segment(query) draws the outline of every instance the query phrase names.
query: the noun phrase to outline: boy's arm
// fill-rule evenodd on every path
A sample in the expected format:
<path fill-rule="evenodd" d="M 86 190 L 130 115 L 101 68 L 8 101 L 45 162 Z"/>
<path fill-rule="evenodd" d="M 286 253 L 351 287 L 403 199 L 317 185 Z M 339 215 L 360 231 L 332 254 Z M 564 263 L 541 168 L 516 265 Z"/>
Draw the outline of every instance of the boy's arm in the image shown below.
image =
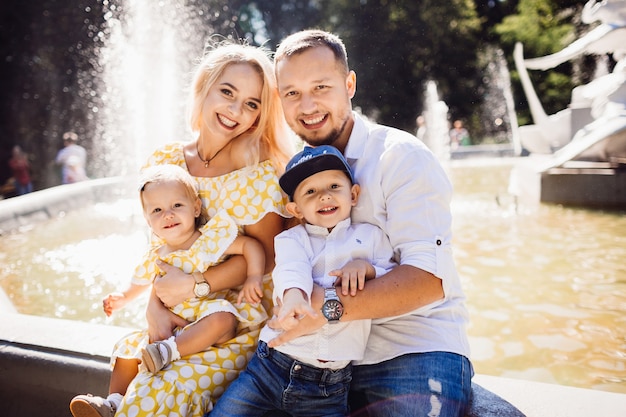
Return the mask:
<path fill-rule="evenodd" d="M 305 293 L 300 288 L 290 288 L 283 293 L 282 300 L 282 304 L 277 319 L 283 329 L 289 330 L 297 326 L 300 320 L 306 316 L 317 317 L 317 313 L 313 310 Z"/>

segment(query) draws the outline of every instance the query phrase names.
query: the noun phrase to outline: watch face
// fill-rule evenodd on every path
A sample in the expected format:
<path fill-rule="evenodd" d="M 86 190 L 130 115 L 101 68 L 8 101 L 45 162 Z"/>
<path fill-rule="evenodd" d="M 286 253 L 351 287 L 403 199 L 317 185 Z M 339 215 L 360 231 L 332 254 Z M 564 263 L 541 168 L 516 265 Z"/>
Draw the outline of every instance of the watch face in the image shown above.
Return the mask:
<path fill-rule="evenodd" d="M 197 283 L 194 288 L 194 292 L 197 298 L 198 297 L 203 297 L 208 295 L 210 291 L 210 288 L 207 282 L 203 283 Z"/>
<path fill-rule="evenodd" d="M 343 304 L 338 300 L 327 300 L 322 307 L 322 312 L 324 316 L 329 320 L 339 320 L 343 314 Z"/>

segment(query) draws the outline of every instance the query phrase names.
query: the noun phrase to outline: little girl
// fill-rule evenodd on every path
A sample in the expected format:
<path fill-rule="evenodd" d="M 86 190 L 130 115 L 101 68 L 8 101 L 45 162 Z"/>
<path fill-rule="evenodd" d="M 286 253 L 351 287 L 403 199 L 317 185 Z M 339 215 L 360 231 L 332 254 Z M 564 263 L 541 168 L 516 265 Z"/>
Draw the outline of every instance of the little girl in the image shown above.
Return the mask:
<path fill-rule="evenodd" d="M 226 292 L 211 294 L 209 285 L 202 277 L 200 272 L 224 259 L 226 255 L 242 254 L 247 261 L 247 279 L 237 300 L 258 304 L 262 296 L 262 279 L 265 267 L 265 256 L 261 244 L 253 238 L 239 235 L 235 222 L 222 210 L 209 220 L 203 207 L 194 180 L 187 171 L 177 165 L 155 165 L 144 170 L 140 184 L 140 194 L 144 217 L 159 242 L 150 249 L 136 269 L 130 286 L 123 292 L 109 294 L 103 301 L 104 312 L 108 316 L 144 292 L 159 275 L 157 259 L 175 266 L 193 275 L 196 280 L 194 291 L 196 297 L 178 305 L 167 307 L 190 324 L 183 328 L 179 328 L 170 339 L 149 343 L 148 330 L 138 331 L 135 337 L 122 339 L 125 343 L 117 343 L 112 356 L 113 370 L 110 383 L 110 393 L 106 399 L 89 395 L 77 395 L 69 404 L 74 417 L 94 416 L 99 417 L 113 416 L 130 382 L 139 372 L 139 358 L 148 372 L 157 373 L 179 358 L 205 350 L 214 345 L 221 344 L 235 337 L 238 324 L 251 325 L 260 323 L 267 318 L 264 309 L 250 305 L 245 318 L 226 298 Z"/>

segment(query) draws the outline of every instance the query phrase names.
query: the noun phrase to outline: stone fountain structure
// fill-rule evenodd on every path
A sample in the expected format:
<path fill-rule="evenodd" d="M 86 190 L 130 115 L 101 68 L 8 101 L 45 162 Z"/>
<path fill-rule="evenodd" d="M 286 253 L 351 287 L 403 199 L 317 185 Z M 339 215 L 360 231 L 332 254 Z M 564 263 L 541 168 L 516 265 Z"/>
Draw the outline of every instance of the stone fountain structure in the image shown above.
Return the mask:
<path fill-rule="evenodd" d="M 517 43 L 514 54 L 515 61 L 535 124 L 518 127 L 521 144 L 531 153 L 531 159 L 520 164 L 513 170 L 510 186 L 510 193 L 528 200 L 585 206 L 626 208 L 626 41 L 626 0 L 589 0 L 582 10 L 582 22 L 588 24 L 600 22 L 596 27 L 557 53 L 539 58 L 524 59 L 522 43 Z M 547 70 L 583 54 L 611 54 L 617 62 L 612 72 L 598 77 L 587 84 L 574 88 L 571 95 L 571 103 L 567 108 L 551 115 L 546 114 L 530 80 L 527 70 Z"/>

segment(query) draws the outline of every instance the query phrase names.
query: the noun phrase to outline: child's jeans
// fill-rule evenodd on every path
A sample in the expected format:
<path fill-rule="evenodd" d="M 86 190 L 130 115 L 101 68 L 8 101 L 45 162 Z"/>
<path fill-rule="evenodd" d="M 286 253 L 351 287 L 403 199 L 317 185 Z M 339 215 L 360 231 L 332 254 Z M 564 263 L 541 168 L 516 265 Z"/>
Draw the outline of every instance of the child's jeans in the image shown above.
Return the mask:
<path fill-rule="evenodd" d="M 295 417 L 309 417 L 330 416 L 343 417 L 348 415 L 348 394 L 351 377 L 351 365 L 339 370 L 317 368 L 292 359 L 288 356 L 271 348 L 261 341 L 254 356 L 244 371 L 231 384 L 219 400 L 213 410 L 207 416 L 213 417 L 250 416 L 263 416 L 267 411 L 282 410 Z"/>

